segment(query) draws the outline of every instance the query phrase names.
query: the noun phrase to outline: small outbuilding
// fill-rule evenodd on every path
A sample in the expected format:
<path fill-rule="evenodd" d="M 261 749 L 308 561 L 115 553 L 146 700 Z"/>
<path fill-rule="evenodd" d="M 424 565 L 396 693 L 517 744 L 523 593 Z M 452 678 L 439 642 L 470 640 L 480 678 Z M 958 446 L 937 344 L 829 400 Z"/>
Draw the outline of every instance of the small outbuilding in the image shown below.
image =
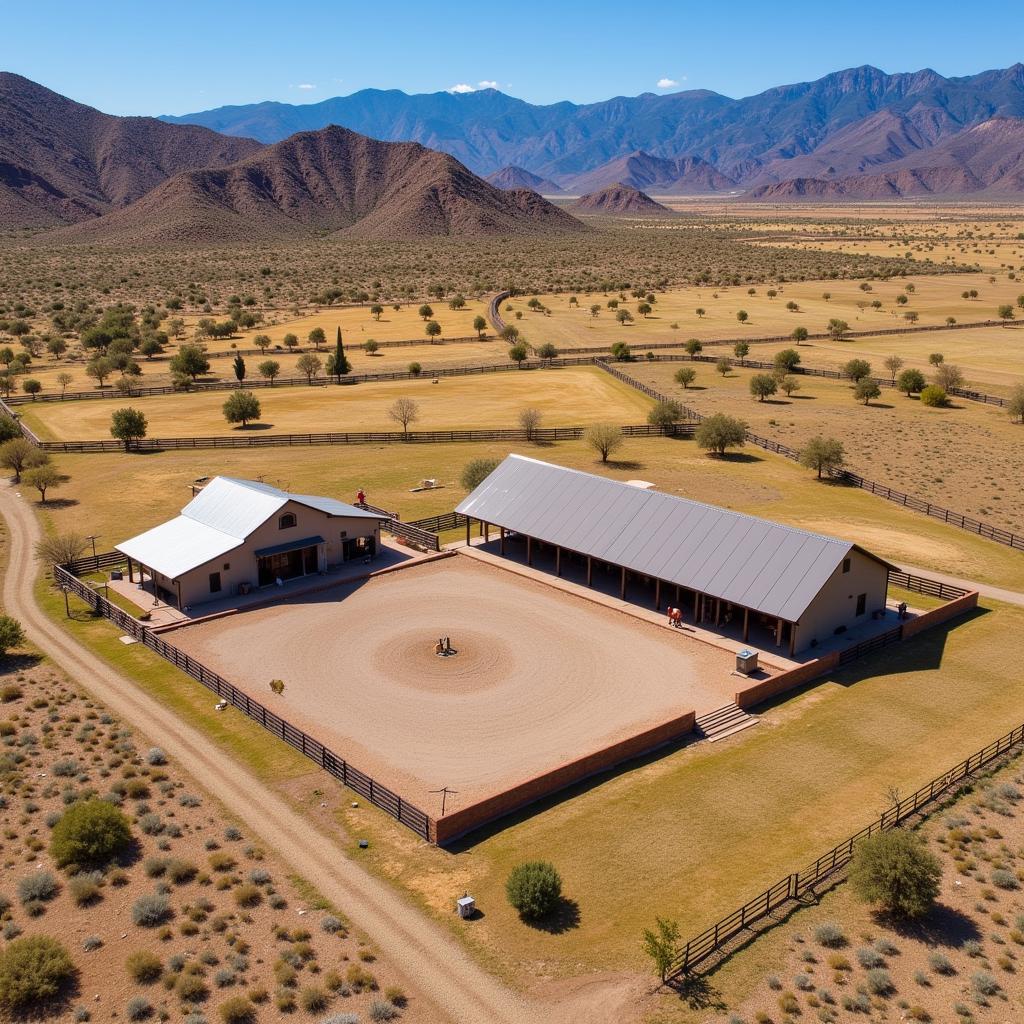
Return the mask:
<path fill-rule="evenodd" d="M 116 546 L 128 559 L 129 577 L 133 582 L 137 568 L 140 582 L 149 576 L 161 601 L 183 608 L 322 572 L 348 561 L 371 559 L 380 548 L 380 515 L 331 498 L 290 493 L 263 483 L 216 476 L 182 510 L 181 515 Z"/>
<path fill-rule="evenodd" d="M 584 572 L 587 586 L 592 585 L 595 569 L 612 575 L 624 600 L 631 580 L 651 588 L 655 606 L 676 603 L 690 621 L 714 627 L 732 626 L 746 644 L 754 631 L 763 640 L 794 653 L 824 642 L 885 612 L 890 564 L 854 543 L 522 456 L 509 455 L 456 509 L 467 517 L 467 542 L 472 521 L 478 521 L 486 539 L 489 527 L 498 527 L 500 552 L 505 555 L 507 543 L 516 543 L 531 566 L 541 548 L 553 553 L 556 574 L 571 560 Z"/>

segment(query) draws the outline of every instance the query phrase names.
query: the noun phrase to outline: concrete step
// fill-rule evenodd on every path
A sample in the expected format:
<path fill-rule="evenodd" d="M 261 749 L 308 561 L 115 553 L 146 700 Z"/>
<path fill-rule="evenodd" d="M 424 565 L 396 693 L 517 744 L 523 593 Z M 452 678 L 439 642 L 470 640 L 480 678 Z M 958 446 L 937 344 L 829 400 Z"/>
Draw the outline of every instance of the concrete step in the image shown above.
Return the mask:
<path fill-rule="evenodd" d="M 697 718 L 695 722 L 695 731 L 698 735 L 711 740 L 717 739 L 735 733 L 756 723 L 757 719 L 743 711 L 737 704 L 731 703 Z"/>

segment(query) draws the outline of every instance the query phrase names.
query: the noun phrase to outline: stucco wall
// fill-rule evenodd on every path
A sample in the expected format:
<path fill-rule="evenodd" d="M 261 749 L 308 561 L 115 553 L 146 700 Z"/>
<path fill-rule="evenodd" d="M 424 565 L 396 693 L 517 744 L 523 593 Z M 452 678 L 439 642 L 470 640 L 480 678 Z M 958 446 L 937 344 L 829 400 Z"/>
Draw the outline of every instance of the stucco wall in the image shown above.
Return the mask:
<path fill-rule="evenodd" d="M 797 650 L 806 650 L 815 638 L 819 644 L 831 639 L 837 626 L 846 625 L 848 629 L 868 621 L 873 611 L 885 608 L 888 570 L 885 566 L 857 551 L 850 551 L 850 572 L 844 573 L 839 565 L 802 617 L 797 628 Z M 857 596 L 862 593 L 867 595 L 865 613 L 861 616 L 855 616 Z"/>
<path fill-rule="evenodd" d="M 315 536 L 321 536 L 326 543 L 326 566 L 334 566 L 342 562 L 342 531 L 346 532 L 346 539 L 362 536 L 374 536 L 379 550 L 380 540 L 378 523 L 374 520 L 351 517 L 330 517 L 319 511 L 289 500 L 285 506 L 252 533 L 240 546 L 220 557 L 202 565 L 179 577 L 181 598 L 183 605 L 194 605 L 236 594 L 239 583 L 248 582 L 255 588 L 258 580 L 256 550 Z M 208 577 L 214 572 L 221 573 L 221 592 L 210 594 Z M 178 589 L 173 580 L 160 574 L 155 574 L 158 583 L 169 592 L 176 594 Z M 296 526 L 279 530 L 279 517 L 290 512 L 296 515 Z"/>

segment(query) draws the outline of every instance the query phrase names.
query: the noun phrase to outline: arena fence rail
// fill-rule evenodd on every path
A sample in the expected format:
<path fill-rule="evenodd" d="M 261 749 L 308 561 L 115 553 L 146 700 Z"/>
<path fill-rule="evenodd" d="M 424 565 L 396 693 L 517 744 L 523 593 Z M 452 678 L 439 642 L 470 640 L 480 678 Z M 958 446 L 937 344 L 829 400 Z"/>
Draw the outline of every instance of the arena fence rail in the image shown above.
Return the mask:
<path fill-rule="evenodd" d="M 215 693 L 221 698 L 317 764 L 334 777 L 429 842 L 433 823 L 426 813 L 310 736 L 253 699 L 203 664 L 162 639 L 78 578 L 77 572 L 88 567 L 109 566 L 125 559 L 118 551 L 78 560 L 69 565 L 52 567 L 55 586 L 79 597 L 97 614 L 113 622 L 116 626 Z"/>
<path fill-rule="evenodd" d="M 753 925 L 769 916 L 774 911 L 815 892 L 815 887 L 831 878 L 851 861 L 859 844 L 867 837 L 896 827 L 950 793 L 962 782 L 1022 745 L 1024 741 L 1024 723 L 954 766 L 882 813 L 878 818 L 801 870 L 785 877 L 681 946 L 675 960 L 663 976 L 663 981 L 671 982 L 689 973 L 747 933 Z"/>

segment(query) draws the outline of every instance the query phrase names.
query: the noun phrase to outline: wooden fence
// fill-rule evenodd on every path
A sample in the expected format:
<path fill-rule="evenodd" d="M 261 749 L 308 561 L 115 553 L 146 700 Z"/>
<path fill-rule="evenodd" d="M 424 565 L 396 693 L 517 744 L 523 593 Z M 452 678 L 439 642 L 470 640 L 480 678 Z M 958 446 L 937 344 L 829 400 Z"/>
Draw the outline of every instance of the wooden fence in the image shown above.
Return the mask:
<path fill-rule="evenodd" d="M 969 517 L 944 507 L 876 482 L 845 469 L 829 472 L 832 478 L 859 488 L 915 511 L 1017 550 L 1024 550 L 1024 536 Z M 593 362 L 616 378 L 657 401 L 669 401 L 669 397 L 602 360 Z M 800 458 L 798 450 L 747 430 L 746 440 L 764 449 L 793 460 Z M 700 421 L 704 417 L 695 410 L 684 406 L 684 413 L 688 420 Z"/>
<path fill-rule="evenodd" d="M 431 820 L 423 811 L 357 768 L 315 739 L 277 715 L 195 659 L 163 640 L 125 612 L 84 584 L 70 567 L 55 566 L 53 572 L 56 585 L 78 596 L 98 614 L 110 620 L 120 629 L 183 671 L 324 769 L 344 784 L 428 841 L 431 834 Z M 109 552 L 99 558 L 124 559 L 118 552 Z M 85 562 L 99 561 L 90 556 Z"/>
<path fill-rule="evenodd" d="M 813 892 L 816 886 L 827 880 L 850 862 L 858 845 L 872 834 L 894 828 L 948 793 L 962 781 L 1024 743 L 1024 724 L 1013 730 L 961 762 L 882 813 L 876 820 L 823 855 L 802 870 L 789 875 L 685 943 L 663 980 L 671 980 L 691 971 L 746 931 L 751 925 L 767 917 L 774 911 Z"/>
<path fill-rule="evenodd" d="M 931 578 L 918 576 L 899 571 L 890 570 L 888 576 L 890 584 L 945 600 L 953 600 L 965 596 L 969 591 L 964 588 L 939 581 Z"/>

